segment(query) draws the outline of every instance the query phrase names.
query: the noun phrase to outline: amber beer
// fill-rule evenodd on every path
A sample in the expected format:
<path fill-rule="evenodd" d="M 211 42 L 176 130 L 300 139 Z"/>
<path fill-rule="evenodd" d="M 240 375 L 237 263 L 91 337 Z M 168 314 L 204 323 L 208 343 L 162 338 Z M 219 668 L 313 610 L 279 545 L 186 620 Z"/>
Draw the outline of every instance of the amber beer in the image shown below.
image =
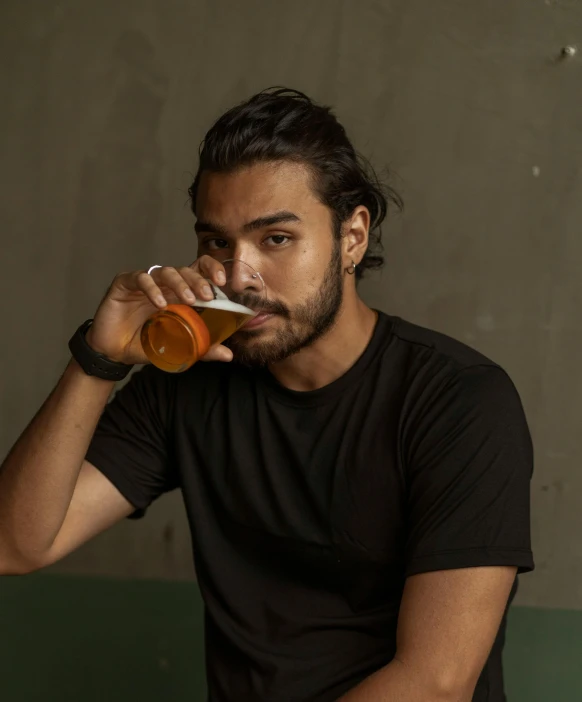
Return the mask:
<path fill-rule="evenodd" d="M 184 304 L 169 305 L 163 310 L 157 312 L 145 322 L 141 332 L 141 341 L 144 352 L 151 363 L 162 370 L 169 372 L 181 372 L 186 370 L 207 353 L 211 346 L 221 343 L 237 331 L 247 321 L 257 315 L 252 309 L 226 299 L 217 299 L 210 301 L 197 301 L 194 308 Z"/>
<path fill-rule="evenodd" d="M 256 316 L 255 312 L 249 308 L 229 300 L 213 300 L 202 305 L 198 302 L 194 307 L 203 320 L 209 332 L 211 345 L 220 344 L 242 327 L 244 323 Z"/>

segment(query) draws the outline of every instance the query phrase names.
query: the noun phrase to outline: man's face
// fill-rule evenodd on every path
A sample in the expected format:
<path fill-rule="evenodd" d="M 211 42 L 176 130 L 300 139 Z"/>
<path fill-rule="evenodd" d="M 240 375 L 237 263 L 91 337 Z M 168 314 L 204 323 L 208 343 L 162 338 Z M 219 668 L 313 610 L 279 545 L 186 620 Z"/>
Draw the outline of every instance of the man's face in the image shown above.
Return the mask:
<path fill-rule="evenodd" d="M 219 260 L 234 258 L 243 260 L 261 274 L 266 286 L 267 299 L 261 304 L 257 290 L 249 287 L 236 296 L 235 301 L 261 311 L 257 318 L 225 342 L 233 350 L 236 359 L 248 365 L 265 365 L 278 362 L 312 344 L 331 328 L 341 307 L 343 295 L 343 278 L 340 242 L 334 237 L 331 211 L 316 198 L 311 188 L 308 170 L 303 165 L 284 162 L 256 164 L 232 173 L 204 173 L 201 178 L 196 205 L 197 217 L 196 229 L 199 241 L 198 255 L 207 254 Z"/>

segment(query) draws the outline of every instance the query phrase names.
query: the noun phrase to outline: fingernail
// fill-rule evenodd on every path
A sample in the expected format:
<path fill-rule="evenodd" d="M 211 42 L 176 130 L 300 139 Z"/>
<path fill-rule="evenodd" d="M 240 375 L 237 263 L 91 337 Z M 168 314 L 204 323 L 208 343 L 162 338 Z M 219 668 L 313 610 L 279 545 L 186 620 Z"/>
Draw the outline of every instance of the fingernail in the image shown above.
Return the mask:
<path fill-rule="evenodd" d="M 224 272 L 220 271 L 221 272 L 218 272 L 216 277 L 218 285 L 224 285 L 226 282 L 226 277 Z"/>
<path fill-rule="evenodd" d="M 213 297 L 213 293 L 209 285 L 204 285 L 202 288 L 202 292 L 204 297 L 211 298 Z"/>
<path fill-rule="evenodd" d="M 192 291 L 188 289 L 188 290 L 185 291 L 184 295 L 187 300 L 192 303 L 194 303 L 196 298 Z"/>
<path fill-rule="evenodd" d="M 163 307 L 167 304 L 165 299 L 164 297 L 160 295 L 155 298 L 158 305 Z"/>

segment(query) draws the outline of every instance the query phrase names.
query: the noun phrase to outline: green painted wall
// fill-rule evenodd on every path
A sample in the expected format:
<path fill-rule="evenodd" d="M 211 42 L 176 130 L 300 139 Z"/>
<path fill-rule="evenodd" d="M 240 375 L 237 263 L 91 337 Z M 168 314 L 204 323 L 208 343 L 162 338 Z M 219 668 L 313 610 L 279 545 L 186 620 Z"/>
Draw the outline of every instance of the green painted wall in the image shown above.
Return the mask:
<path fill-rule="evenodd" d="M 156 702 L 203 702 L 205 698 L 203 651 L 203 608 L 196 585 L 191 583 L 172 583 L 153 581 L 130 581 L 42 575 L 20 578 L 0 578 L 0 698 L 3 702 Z M 508 702 L 575 702 L 582 699 L 582 612 L 518 607 L 511 610 L 505 656 Z"/>
<path fill-rule="evenodd" d="M 33 575 L 0 578 L 0 701 L 5 702 L 130 702 L 196 702 L 204 700 L 205 686 L 203 656 L 203 609 L 196 584 L 147 581 L 125 581 L 62 576 Z"/>

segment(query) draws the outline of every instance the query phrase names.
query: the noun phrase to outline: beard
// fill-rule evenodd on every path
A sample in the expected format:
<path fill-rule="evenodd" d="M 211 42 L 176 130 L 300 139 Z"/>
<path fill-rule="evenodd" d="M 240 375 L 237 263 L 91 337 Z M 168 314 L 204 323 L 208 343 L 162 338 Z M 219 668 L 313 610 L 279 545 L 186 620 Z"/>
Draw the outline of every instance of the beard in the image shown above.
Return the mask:
<path fill-rule="evenodd" d="M 277 301 L 268 300 L 264 301 L 250 293 L 237 296 L 233 301 L 264 313 L 276 314 L 284 321 L 284 325 L 275 331 L 274 338 L 264 342 L 260 342 L 261 330 L 240 330 L 223 343 L 233 351 L 235 361 L 249 367 L 263 367 L 280 362 L 314 343 L 331 329 L 337 318 L 343 299 L 343 281 L 340 243 L 336 241 L 330 262 L 325 273 L 321 287 L 309 300 L 291 309 Z"/>

